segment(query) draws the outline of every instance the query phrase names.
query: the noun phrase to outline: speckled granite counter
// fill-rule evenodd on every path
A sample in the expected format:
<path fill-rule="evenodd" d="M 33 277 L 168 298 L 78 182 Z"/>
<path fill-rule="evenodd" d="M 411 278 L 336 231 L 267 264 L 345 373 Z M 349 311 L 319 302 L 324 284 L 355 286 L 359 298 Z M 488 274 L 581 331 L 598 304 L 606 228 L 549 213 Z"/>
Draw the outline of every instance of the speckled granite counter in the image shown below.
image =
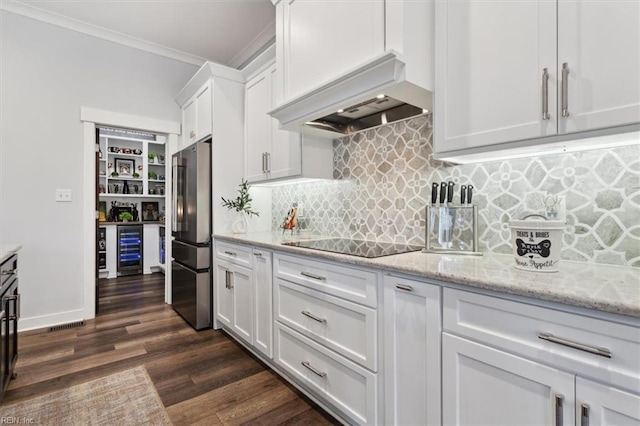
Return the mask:
<path fill-rule="evenodd" d="M 19 244 L 3 244 L 1 245 L 0 246 L 0 263 L 4 262 L 7 259 L 13 254 L 20 250 L 22 246 Z"/>
<path fill-rule="evenodd" d="M 300 239 L 295 236 L 284 235 L 280 232 L 264 232 L 241 234 L 216 234 L 215 238 L 232 242 L 244 243 L 275 250 L 380 269 L 390 272 L 396 272 L 478 288 L 529 297 L 607 312 L 640 318 L 640 269 L 561 260 L 559 273 L 542 273 L 519 270 L 514 267 L 513 256 L 487 253 L 482 257 L 433 254 L 417 252 L 381 257 L 372 259 L 283 245 L 284 241 L 294 241 Z"/>

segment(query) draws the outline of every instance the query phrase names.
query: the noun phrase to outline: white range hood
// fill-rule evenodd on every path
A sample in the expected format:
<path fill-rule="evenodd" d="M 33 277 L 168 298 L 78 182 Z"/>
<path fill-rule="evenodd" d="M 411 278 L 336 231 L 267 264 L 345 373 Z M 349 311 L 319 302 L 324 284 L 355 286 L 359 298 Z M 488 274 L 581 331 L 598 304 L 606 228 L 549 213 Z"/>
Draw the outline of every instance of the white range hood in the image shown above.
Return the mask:
<path fill-rule="evenodd" d="M 388 51 L 367 62 L 275 108 L 268 113 L 280 122 L 280 128 L 295 132 L 320 135 L 335 138 L 358 131 L 422 114 L 432 110 L 432 92 L 407 80 L 406 64 L 396 51 Z"/>

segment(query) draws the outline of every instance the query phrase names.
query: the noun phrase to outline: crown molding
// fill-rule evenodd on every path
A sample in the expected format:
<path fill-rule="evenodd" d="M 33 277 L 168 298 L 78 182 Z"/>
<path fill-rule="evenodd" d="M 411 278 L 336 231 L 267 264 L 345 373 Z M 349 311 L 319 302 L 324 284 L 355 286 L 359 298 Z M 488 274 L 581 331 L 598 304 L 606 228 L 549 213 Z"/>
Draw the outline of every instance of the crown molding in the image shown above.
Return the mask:
<path fill-rule="evenodd" d="M 0 9 L 74 31 L 109 41 L 140 50 L 186 63 L 198 66 L 202 66 L 207 60 L 204 58 L 181 51 L 163 46 L 90 24 L 54 13 L 14 0 L 2 0 L 0 3 Z"/>
<path fill-rule="evenodd" d="M 275 35 L 275 19 L 255 37 L 239 52 L 230 60 L 230 65 L 232 68 L 241 69 L 253 60 L 267 46 L 274 43 Z"/>

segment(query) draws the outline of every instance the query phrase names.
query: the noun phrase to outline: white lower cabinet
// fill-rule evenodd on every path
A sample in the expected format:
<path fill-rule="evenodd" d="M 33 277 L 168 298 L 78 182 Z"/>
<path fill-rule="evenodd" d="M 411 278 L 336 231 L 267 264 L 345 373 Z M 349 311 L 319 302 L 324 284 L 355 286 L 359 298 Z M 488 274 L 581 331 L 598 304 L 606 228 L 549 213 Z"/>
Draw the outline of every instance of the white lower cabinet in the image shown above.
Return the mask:
<path fill-rule="evenodd" d="M 385 425 L 441 425 L 440 352 L 440 336 L 441 330 L 440 299 L 441 287 L 434 285 L 386 275 L 384 282 L 384 391 Z"/>
<path fill-rule="evenodd" d="M 580 421 L 578 424 L 582 426 L 595 425 L 610 426 L 627 425 L 640 425 L 640 395 L 631 393 L 595 382 L 581 377 L 576 377 L 576 394 L 577 416 Z"/>
<path fill-rule="evenodd" d="M 244 267 L 238 266 L 224 261 L 218 260 L 216 266 L 216 272 L 215 276 L 216 284 L 216 292 L 217 319 L 229 328 L 248 343 L 252 343 L 253 335 L 253 274 L 251 270 Z"/>
<path fill-rule="evenodd" d="M 255 348 L 271 359 L 273 356 L 273 332 L 272 275 L 272 252 L 255 248 L 252 250 L 253 260 L 253 281 L 254 323 L 254 337 L 253 344 Z"/>
<path fill-rule="evenodd" d="M 275 327 L 275 361 L 280 366 L 292 377 L 315 394 L 343 412 L 354 422 L 358 424 L 369 425 L 377 425 L 377 375 L 342 357 L 327 348 L 276 322 Z"/>
<path fill-rule="evenodd" d="M 443 390 L 443 425 L 470 425 L 513 425 L 574 425 L 574 401 L 573 397 L 574 375 L 541 364 L 443 332 L 442 372 Z"/>

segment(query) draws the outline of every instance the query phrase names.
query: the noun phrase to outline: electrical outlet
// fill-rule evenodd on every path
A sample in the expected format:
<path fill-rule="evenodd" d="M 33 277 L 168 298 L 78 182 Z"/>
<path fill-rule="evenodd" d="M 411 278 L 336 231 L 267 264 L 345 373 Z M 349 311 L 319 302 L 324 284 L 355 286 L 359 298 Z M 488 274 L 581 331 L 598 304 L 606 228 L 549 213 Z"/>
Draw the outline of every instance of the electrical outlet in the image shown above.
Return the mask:
<path fill-rule="evenodd" d="M 303 203 L 298 203 L 298 207 L 297 212 L 298 217 L 304 217 Z"/>
<path fill-rule="evenodd" d="M 56 189 L 56 202 L 71 202 L 72 200 L 72 193 L 71 189 Z"/>
<path fill-rule="evenodd" d="M 559 196 L 558 198 L 557 215 L 555 220 L 558 220 L 564 223 L 566 223 L 567 218 L 566 217 L 566 198 L 563 196 Z"/>

